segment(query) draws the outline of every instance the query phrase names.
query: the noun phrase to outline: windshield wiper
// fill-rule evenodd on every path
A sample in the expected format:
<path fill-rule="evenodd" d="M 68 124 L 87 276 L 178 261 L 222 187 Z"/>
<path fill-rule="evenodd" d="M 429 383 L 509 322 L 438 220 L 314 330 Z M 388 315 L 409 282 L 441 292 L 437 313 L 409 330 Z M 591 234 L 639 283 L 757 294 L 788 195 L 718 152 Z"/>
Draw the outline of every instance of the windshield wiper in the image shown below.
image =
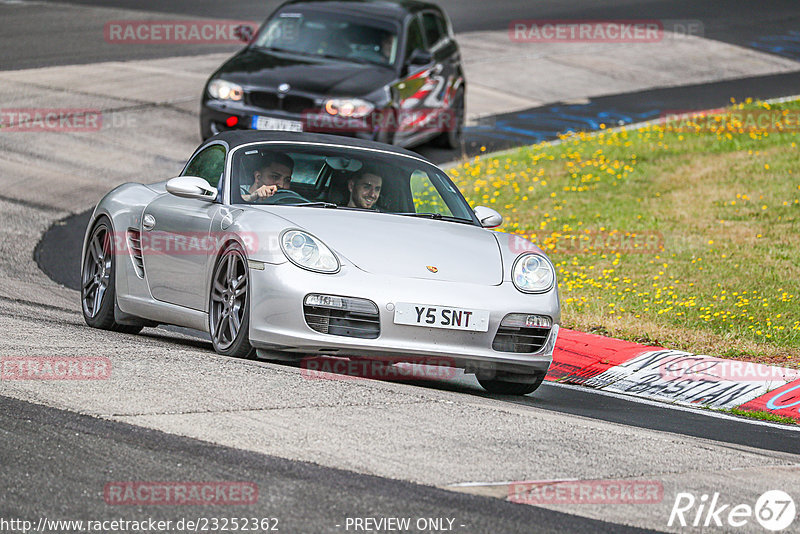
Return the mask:
<path fill-rule="evenodd" d="M 295 50 L 276 47 L 268 46 L 256 46 L 254 47 L 263 50 L 292 54 L 301 56 L 328 59 L 345 59 L 341 57 L 328 54 L 321 54 L 300 50 Z"/>
<path fill-rule="evenodd" d="M 275 47 L 253 45 L 254 48 L 264 50 L 276 52 L 292 54 L 307 57 L 334 60 L 364 64 L 387 66 L 387 64 L 368 60 L 361 58 L 354 58 L 328 54 L 320 54 L 304 51 L 287 49 Z"/>
<path fill-rule="evenodd" d="M 252 45 L 253 47 L 254 48 L 262 50 L 272 51 L 279 52 L 290 52 L 290 50 L 271 46 L 257 45 Z"/>
<path fill-rule="evenodd" d="M 458 217 L 443 215 L 439 213 L 418 212 L 409 212 L 405 213 L 394 213 L 397 215 L 417 217 L 423 218 L 427 218 L 435 220 L 444 220 L 450 222 L 456 222 L 466 224 L 474 225 L 474 221 L 467 219 Z"/>
<path fill-rule="evenodd" d="M 275 52 L 291 54 L 309 57 L 319 57 L 319 55 L 308 52 L 269 46 L 265 46 L 253 45 L 253 47 L 257 49 L 270 51 Z"/>
<path fill-rule="evenodd" d="M 301 55 L 306 55 L 310 57 L 319 58 L 329 60 L 348 62 L 362 64 L 376 64 L 370 61 L 359 58 L 353 58 L 342 56 L 330 54 L 320 53 L 322 54 L 305 53 L 301 53 Z"/>
<path fill-rule="evenodd" d="M 360 64 L 372 65 L 381 66 L 385 68 L 390 68 L 390 64 L 386 63 L 387 62 L 373 61 L 365 58 L 345 56 L 337 56 L 328 54 L 324 54 L 319 57 L 323 57 L 327 59 L 331 59 Z"/>
<path fill-rule="evenodd" d="M 291 204 L 295 206 L 312 207 L 319 207 L 323 208 L 336 209 L 339 207 L 337 204 L 328 202 L 306 202 L 308 203 Z"/>
<path fill-rule="evenodd" d="M 337 204 L 328 202 L 310 202 L 308 203 L 294 204 L 295 206 L 316 207 L 357 211 L 376 213 L 380 213 L 377 210 L 373 209 L 355 207 L 345 206 L 341 206 Z"/>
<path fill-rule="evenodd" d="M 409 216 L 434 219 L 436 220 L 440 220 L 443 218 L 442 214 L 436 213 L 429 213 L 423 212 L 419 213 L 415 212 L 403 212 L 399 213 L 396 213 L 396 215 Z"/>

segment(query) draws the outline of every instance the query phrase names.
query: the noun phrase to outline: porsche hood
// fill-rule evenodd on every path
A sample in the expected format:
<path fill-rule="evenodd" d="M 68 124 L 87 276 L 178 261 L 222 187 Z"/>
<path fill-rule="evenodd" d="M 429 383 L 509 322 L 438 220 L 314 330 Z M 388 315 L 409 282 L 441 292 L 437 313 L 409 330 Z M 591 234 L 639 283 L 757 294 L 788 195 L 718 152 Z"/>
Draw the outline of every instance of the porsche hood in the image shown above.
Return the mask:
<path fill-rule="evenodd" d="M 389 214 L 367 213 L 319 208 L 287 207 L 277 209 L 273 208 L 269 211 L 284 218 L 297 228 L 305 230 L 322 240 L 326 245 L 360 269 L 375 274 L 488 285 L 501 285 L 503 278 L 503 265 L 498 243 L 493 233 L 478 227 L 459 223 Z"/>

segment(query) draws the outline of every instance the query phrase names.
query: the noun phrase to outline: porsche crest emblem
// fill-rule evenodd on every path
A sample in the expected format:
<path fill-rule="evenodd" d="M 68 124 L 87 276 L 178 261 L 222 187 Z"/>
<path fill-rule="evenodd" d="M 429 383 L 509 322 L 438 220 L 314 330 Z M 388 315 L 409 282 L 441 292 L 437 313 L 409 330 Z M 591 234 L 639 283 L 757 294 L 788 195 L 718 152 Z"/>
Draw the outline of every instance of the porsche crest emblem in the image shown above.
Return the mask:
<path fill-rule="evenodd" d="M 438 268 L 434 266 L 426 266 L 427 269 L 432 273 L 436 273 L 438 272 Z"/>

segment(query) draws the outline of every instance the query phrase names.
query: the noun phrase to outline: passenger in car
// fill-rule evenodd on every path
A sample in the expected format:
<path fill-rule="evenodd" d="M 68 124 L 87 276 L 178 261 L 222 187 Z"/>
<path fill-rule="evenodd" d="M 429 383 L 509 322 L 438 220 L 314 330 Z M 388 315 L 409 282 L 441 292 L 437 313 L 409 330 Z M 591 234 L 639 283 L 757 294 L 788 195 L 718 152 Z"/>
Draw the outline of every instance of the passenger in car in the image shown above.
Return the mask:
<path fill-rule="evenodd" d="M 253 173 L 254 181 L 251 185 L 243 184 L 239 185 L 243 202 L 256 202 L 270 197 L 275 194 L 278 190 L 290 188 L 291 178 L 294 167 L 294 161 L 288 155 L 280 153 L 270 153 L 264 156 L 259 166 Z"/>
<path fill-rule="evenodd" d="M 389 32 L 384 32 L 381 38 L 380 54 L 382 55 L 387 63 L 393 62 L 394 56 L 394 45 L 396 40 L 394 35 Z"/>
<path fill-rule="evenodd" d="M 350 193 L 349 207 L 375 210 L 378 206 L 376 204 L 380 195 L 382 186 L 382 177 L 373 172 L 361 170 L 362 172 L 348 180 L 348 189 Z"/>

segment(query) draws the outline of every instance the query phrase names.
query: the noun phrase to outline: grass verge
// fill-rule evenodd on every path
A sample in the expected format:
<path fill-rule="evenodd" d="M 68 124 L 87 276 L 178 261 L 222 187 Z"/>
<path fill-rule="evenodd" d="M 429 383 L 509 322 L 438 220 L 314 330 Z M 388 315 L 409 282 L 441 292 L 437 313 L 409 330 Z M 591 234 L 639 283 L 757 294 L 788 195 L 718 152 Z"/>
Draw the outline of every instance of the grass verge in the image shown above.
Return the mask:
<path fill-rule="evenodd" d="M 557 269 L 563 308 L 563 324 L 568 327 L 697 353 L 795 367 L 800 359 L 800 181 L 800 100 L 775 105 L 747 101 L 715 114 L 691 117 L 629 130 L 564 135 L 559 143 L 545 143 L 496 155 L 479 156 L 448 171 L 472 205 L 488 205 L 504 215 L 503 231 L 524 234 L 548 253 Z"/>
<path fill-rule="evenodd" d="M 720 410 L 719 411 L 733 415 L 751 418 L 754 419 L 792 425 L 798 424 L 798 421 L 790 417 L 780 416 L 770 412 L 762 411 L 756 411 L 744 410 L 736 408 Z"/>

